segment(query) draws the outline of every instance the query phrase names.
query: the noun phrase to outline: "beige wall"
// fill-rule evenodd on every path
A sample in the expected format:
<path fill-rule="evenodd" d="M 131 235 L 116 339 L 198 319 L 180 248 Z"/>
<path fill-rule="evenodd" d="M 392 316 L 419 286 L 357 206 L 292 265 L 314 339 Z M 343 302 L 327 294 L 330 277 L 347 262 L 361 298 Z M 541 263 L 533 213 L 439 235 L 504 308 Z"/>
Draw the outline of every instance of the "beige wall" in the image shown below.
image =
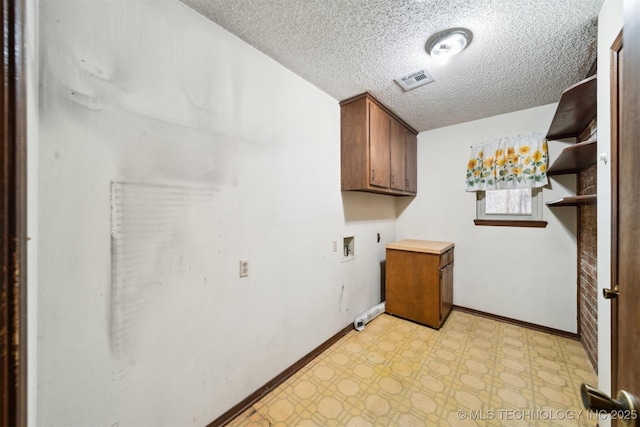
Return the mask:
<path fill-rule="evenodd" d="M 546 133 L 557 105 L 553 104 L 421 133 L 418 138 L 418 176 L 419 194 L 410 205 L 398 200 L 399 218 L 397 228 L 398 238 L 410 238 L 451 241 L 455 243 L 454 304 L 574 333 L 577 332 L 576 311 L 576 208 L 543 208 L 543 219 L 549 222 L 547 228 L 524 228 L 475 226 L 475 194 L 465 192 L 464 183 L 470 145 L 499 137 L 537 132 Z M 575 191 L 575 176 L 550 179 L 550 188 L 545 188 L 542 193 L 545 201 L 554 200 Z M 565 144 L 553 140 L 549 144 L 550 158 L 552 162 Z"/>
<path fill-rule="evenodd" d="M 39 140 L 38 217 L 38 289 L 29 298 L 37 307 L 37 369 L 30 372 L 37 381 L 37 416 L 33 424 L 81 426 L 96 425 L 206 425 L 354 320 L 357 315 L 380 301 L 380 269 L 385 244 L 395 240 L 395 203 L 393 197 L 340 193 L 339 102 L 176 1 L 44 1 L 39 2 Z M 114 181 L 203 190 L 207 195 L 205 216 L 197 203 L 188 202 L 188 211 L 197 219 L 178 224 L 164 222 L 157 235 L 175 231 L 170 247 L 153 235 L 145 234 L 146 252 L 137 259 L 133 273 L 147 278 L 132 284 L 141 303 L 115 331 L 112 317 L 123 308 L 113 292 L 110 183 Z M 331 244 L 345 235 L 356 235 L 356 260 L 343 263 L 340 243 L 335 253 Z M 239 279 L 239 259 L 250 260 L 250 277 Z"/>

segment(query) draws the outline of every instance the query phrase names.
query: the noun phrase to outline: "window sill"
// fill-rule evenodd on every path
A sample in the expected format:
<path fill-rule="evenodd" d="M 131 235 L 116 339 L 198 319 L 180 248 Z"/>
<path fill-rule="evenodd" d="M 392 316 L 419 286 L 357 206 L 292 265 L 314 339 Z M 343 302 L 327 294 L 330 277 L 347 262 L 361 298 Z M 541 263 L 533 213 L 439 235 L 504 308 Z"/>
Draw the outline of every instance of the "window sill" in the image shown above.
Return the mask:
<path fill-rule="evenodd" d="M 484 220 L 477 219 L 473 222 L 477 226 L 494 226 L 517 227 L 521 227 L 544 228 L 547 226 L 547 221 L 518 220 Z"/>

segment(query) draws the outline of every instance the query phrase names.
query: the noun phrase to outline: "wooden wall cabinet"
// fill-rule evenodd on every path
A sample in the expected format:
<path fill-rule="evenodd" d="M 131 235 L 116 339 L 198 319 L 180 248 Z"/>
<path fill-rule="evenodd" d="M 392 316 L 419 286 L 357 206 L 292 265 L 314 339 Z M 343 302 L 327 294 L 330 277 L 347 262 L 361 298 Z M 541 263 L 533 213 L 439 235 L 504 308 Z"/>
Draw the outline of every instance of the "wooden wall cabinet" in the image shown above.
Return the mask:
<path fill-rule="evenodd" d="M 362 191 L 394 195 L 394 196 L 415 195 L 417 191 L 417 132 L 389 110 L 370 94 L 366 93 L 341 102 L 341 187 L 343 191 Z"/>
<path fill-rule="evenodd" d="M 386 312 L 412 321 L 438 329 L 444 324 L 453 306 L 453 254 L 454 244 L 449 242 L 443 242 L 416 240 L 408 239 L 386 245 L 386 263 L 385 306 Z"/>

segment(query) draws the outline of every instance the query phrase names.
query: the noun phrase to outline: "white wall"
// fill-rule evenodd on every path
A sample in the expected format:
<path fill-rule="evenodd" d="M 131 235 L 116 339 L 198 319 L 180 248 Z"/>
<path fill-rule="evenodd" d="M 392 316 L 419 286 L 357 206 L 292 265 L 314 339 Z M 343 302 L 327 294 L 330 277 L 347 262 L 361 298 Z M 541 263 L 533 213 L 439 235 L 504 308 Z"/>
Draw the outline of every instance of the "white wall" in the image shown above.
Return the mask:
<path fill-rule="evenodd" d="M 395 200 L 388 196 L 340 193 L 339 107 L 337 101 L 176 1 L 41 1 L 39 12 L 40 70 L 38 220 L 37 386 L 37 425 L 206 425 L 352 321 L 356 315 L 380 301 L 380 267 L 386 243 L 395 241 Z M 185 265 L 177 280 L 155 261 L 153 238 L 148 255 L 141 259 L 162 286 L 162 296 L 150 292 L 128 327 L 137 338 L 135 343 L 116 352 L 110 344 L 111 314 L 116 303 L 111 297 L 110 181 L 118 181 L 205 189 L 211 195 L 209 215 L 185 230 L 197 242 L 174 241 L 184 247 Z M 356 234 L 356 260 L 341 264 L 342 251 L 332 252 L 332 241 L 350 234 Z M 238 260 L 250 261 L 250 277 L 238 278 Z"/>
<path fill-rule="evenodd" d="M 611 75 L 610 50 L 613 43 L 623 26 L 622 1 L 618 0 L 605 0 L 599 16 L 598 27 L 598 153 L 604 153 L 609 156 L 611 152 L 611 133 L 610 106 L 611 92 L 610 87 Z M 598 285 L 599 289 L 612 287 L 611 278 L 611 162 L 598 161 L 597 190 L 598 196 Z M 604 391 L 611 394 L 611 321 L 611 306 L 609 301 L 604 299 L 599 291 L 598 302 L 598 367 L 599 387 Z"/>
<path fill-rule="evenodd" d="M 546 228 L 528 228 L 475 226 L 475 193 L 465 193 L 464 180 L 470 145 L 498 137 L 547 131 L 557 104 L 553 104 L 421 133 L 418 137 L 418 195 L 412 203 L 402 200 L 397 201 L 398 216 L 397 239 L 410 238 L 455 242 L 454 289 L 454 304 L 574 333 L 577 332 L 576 281 L 576 209 L 571 207 L 549 209 L 544 206 L 543 217 L 549 223 Z M 545 188 L 543 194 L 545 202 L 575 193 L 575 176 L 566 176 L 550 180 L 550 189 Z M 553 140 L 549 145 L 551 162 L 555 159 L 564 144 Z"/>
<path fill-rule="evenodd" d="M 25 51 L 25 68 L 27 76 L 27 170 L 27 233 L 29 237 L 27 255 L 27 276 L 28 280 L 27 301 L 27 350 L 28 354 L 27 363 L 28 380 L 27 393 L 27 420 L 31 426 L 37 418 L 37 374 L 38 368 L 37 359 L 38 315 L 37 297 L 38 289 L 38 199 L 38 23 L 38 7 L 35 0 L 30 0 L 26 2 L 25 21 L 25 43 L 27 47 Z"/>

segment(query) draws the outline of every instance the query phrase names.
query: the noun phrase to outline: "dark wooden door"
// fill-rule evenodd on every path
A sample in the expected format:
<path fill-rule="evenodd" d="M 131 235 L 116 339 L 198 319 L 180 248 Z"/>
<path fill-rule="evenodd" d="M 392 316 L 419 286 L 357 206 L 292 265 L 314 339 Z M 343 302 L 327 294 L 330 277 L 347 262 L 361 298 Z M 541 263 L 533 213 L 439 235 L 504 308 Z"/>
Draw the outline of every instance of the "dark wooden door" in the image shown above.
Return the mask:
<path fill-rule="evenodd" d="M 618 218 L 617 235 L 618 277 L 619 295 L 618 300 L 617 339 L 617 382 L 618 390 L 625 390 L 636 396 L 640 396 L 640 328 L 640 167 L 640 18 L 640 0 L 624 0 L 624 26 L 623 43 L 624 55 L 620 86 L 620 117 L 618 165 L 619 174 L 618 183 Z"/>
<path fill-rule="evenodd" d="M 24 57 L 24 24 L 25 0 L 3 1 L 0 5 L 0 18 L 3 30 L 0 34 L 0 43 L 2 47 L 3 65 L 0 71 L 0 294 L 0 426 L 27 426 L 27 418 L 26 313 L 26 127 L 26 103 Z"/>

